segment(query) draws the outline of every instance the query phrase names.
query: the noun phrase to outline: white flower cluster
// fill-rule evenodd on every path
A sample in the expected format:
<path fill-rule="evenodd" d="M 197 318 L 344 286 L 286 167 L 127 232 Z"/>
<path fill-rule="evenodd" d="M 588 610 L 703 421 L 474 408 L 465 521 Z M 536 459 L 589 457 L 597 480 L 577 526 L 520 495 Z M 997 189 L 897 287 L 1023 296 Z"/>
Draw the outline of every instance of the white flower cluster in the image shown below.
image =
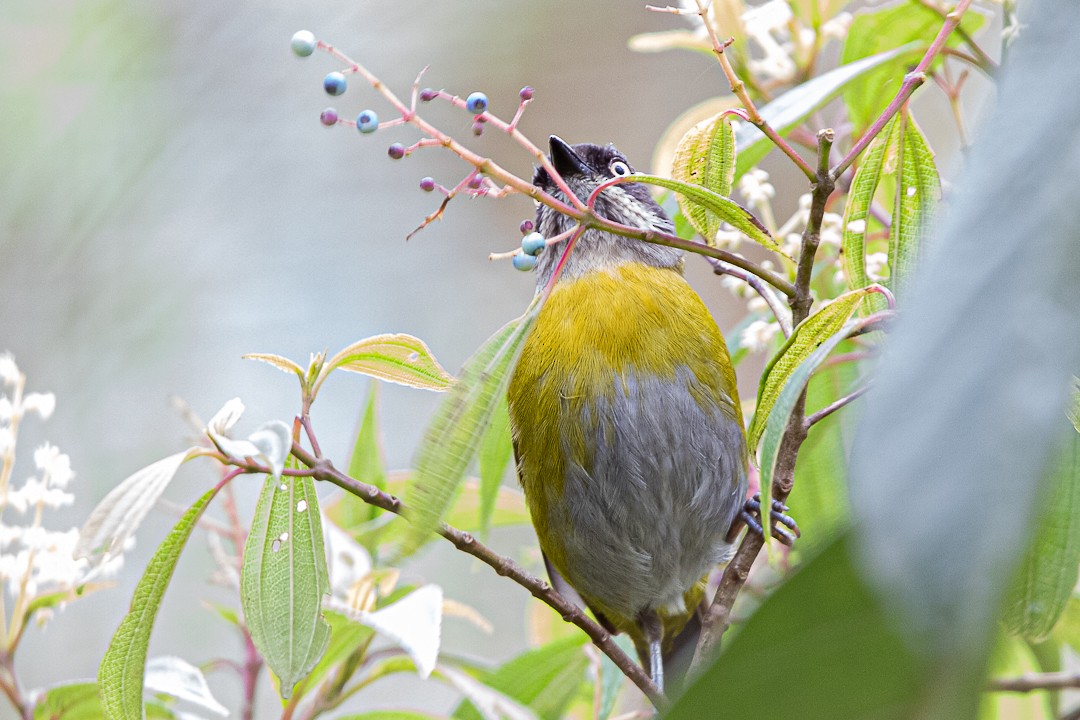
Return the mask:
<path fill-rule="evenodd" d="M 66 490 L 74 476 L 69 457 L 47 442 L 32 453 L 36 472 L 16 487 L 10 482 L 15 464 L 18 429 L 21 420 L 33 414 L 47 421 L 55 408 L 55 396 L 51 393 L 24 393 L 25 379 L 10 354 L 0 355 L 0 518 L 0 579 L 18 609 L 25 609 L 32 599 L 44 594 L 73 588 L 88 581 L 91 574 L 96 577 L 115 574 L 122 562 L 122 555 L 118 555 L 105 565 L 92 568 L 87 560 L 73 558 L 73 552 L 80 533 L 76 527 L 62 532 L 46 529 L 42 523 L 45 510 L 70 505 L 75 496 Z M 23 516 L 22 523 L 13 521 L 13 516 Z"/>

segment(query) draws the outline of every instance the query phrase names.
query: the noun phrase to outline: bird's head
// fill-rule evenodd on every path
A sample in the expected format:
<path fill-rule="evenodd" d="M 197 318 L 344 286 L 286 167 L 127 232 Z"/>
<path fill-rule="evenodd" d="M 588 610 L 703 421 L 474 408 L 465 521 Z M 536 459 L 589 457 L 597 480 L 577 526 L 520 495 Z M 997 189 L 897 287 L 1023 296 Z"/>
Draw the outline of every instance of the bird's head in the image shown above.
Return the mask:
<path fill-rule="evenodd" d="M 596 229 L 589 229 L 578 241 L 559 279 L 572 279 L 592 270 L 604 269 L 628 262 L 636 262 L 682 270 L 682 253 L 678 250 L 645 242 Z M 603 146 L 587 143 L 572 146 L 553 134 L 549 139 L 551 163 L 570 189 L 580 200 L 585 201 L 599 185 L 616 177 L 629 175 L 634 172 L 626 157 L 612 145 Z M 593 208 L 598 216 L 629 226 L 673 233 L 673 222 L 652 198 L 647 186 L 627 181 L 604 189 L 597 199 Z M 537 209 L 536 230 L 550 239 L 574 227 L 575 220 L 541 204 Z M 561 243 L 541 253 L 537 266 L 538 289 L 546 283 L 564 247 Z M 564 202 L 568 200 L 544 168 L 536 169 L 533 180 L 534 185 Z"/>

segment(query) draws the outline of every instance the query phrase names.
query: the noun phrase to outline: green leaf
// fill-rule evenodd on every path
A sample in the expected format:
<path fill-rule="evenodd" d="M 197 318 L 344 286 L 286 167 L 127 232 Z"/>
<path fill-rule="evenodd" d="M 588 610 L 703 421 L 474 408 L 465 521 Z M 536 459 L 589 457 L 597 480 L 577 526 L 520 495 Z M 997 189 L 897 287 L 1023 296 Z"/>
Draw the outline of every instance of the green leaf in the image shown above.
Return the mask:
<path fill-rule="evenodd" d="M 341 665 L 356 651 L 364 651 L 374 637 L 373 630 L 337 612 L 327 611 L 325 617 L 331 629 L 330 640 L 322 657 L 311 672 L 295 687 L 295 692 L 302 695 L 307 693 L 310 689 L 317 687 L 320 682 L 330 671 L 335 670 Z"/>
<path fill-rule="evenodd" d="M 327 362 L 323 374 L 328 373 L 336 369 L 365 374 L 379 379 L 416 388 L 441 391 L 450 388 L 454 381 L 453 377 L 446 372 L 422 340 L 406 334 L 384 334 L 363 339 L 343 349 Z"/>
<path fill-rule="evenodd" d="M 504 395 L 499 399 L 490 423 L 481 440 L 478 459 L 478 465 L 480 480 L 480 527 L 484 532 L 489 529 L 502 481 L 513 454 L 513 450 L 507 401 Z"/>
<path fill-rule="evenodd" d="M 1057 717 L 1052 699 L 1052 693 L 1045 691 L 1035 691 L 1026 693 L 985 692 L 982 696 L 978 713 L 979 720 L 1053 720 Z M 990 678 L 1000 677 L 1011 678 L 1031 673 L 1044 672 L 1031 648 L 1021 638 L 1011 637 L 1001 637 L 990 660 Z"/>
<path fill-rule="evenodd" d="M 731 195 L 735 168 L 734 134 L 728 113 L 722 112 L 695 125 L 681 138 L 675 151 L 672 163 L 672 177 L 682 183 L 698 185 L 719 195 L 726 197 Z M 711 245 L 714 241 L 721 224 L 720 218 L 704 206 L 678 193 L 679 207 L 696 229 Z"/>
<path fill-rule="evenodd" d="M 1073 595 L 1068 600 L 1062 614 L 1052 632 L 1052 637 L 1066 644 L 1075 652 L 1080 653 L 1080 597 Z"/>
<path fill-rule="evenodd" d="M 587 639 L 581 632 L 571 636 L 525 652 L 509 661 L 488 676 L 479 678 L 484 685 L 492 688 L 530 708 L 543 720 L 559 720 L 564 717 L 564 711 L 579 691 L 586 678 L 588 659 L 582 649 Z M 463 701 L 452 715 L 457 720 L 481 720 L 481 715 L 469 701 Z"/>
<path fill-rule="evenodd" d="M 706 211 L 716 216 L 719 221 L 727 222 L 749 238 L 769 249 L 782 254 L 782 250 L 761 222 L 750 211 L 731 200 L 703 187 L 657 176 L 636 173 L 629 177 L 631 181 L 655 185 L 673 190 L 682 198 L 701 207 Z M 712 238 L 705 237 L 710 241 L 715 238 L 715 232 Z"/>
<path fill-rule="evenodd" d="M 283 698 L 290 697 L 294 685 L 313 669 L 325 651 L 330 638 L 330 627 L 321 614 L 322 597 L 330 592 L 319 506 L 313 479 L 283 476 L 279 482 L 267 477 L 261 492 L 244 551 L 241 573 L 241 602 L 252 640 L 280 681 L 280 691 Z M 295 467 L 296 461 L 290 456 L 286 466 Z"/>
<path fill-rule="evenodd" d="M 932 152 L 910 114 L 905 112 L 899 116 L 896 126 L 897 177 L 895 202 L 890 233 L 889 264 L 890 268 L 889 287 L 896 297 L 900 297 L 909 285 L 921 250 L 921 241 L 932 219 L 940 194 L 940 183 Z"/>
<path fill-rule="evenodd" d="M 784 93 L 759 110 L 760 116 L 781 135 L 801 123 L 804 119 L 838 95 L 847 86 L 874 69 L 896 58 L 903 58 L 914 51 L 914 46 L 906 46 L 850 62 L 814 78 Z M 735 178 L 741 177 L 746 171 L 760 162 L 776 146 L 758 128 L 749 123 L 744 123 L 736 133 L 737 160 Z"/>
<path fill-rule="evenodd" d="M 907 720 L 921 716 L 917 712 L 923 698 L 919 691 L 923 676 L 919 658 L 910 650 L 897 619 L 887 615 L 853 565 L 851 544 L 846 535 L 802 566 L 763 603 L 734 638 L 724 637 L 725 651 L 696 678 L 684 694 L 676 700 L 665 720 L 693 720 L 716 717 L 716 708 L 723 708 L 724 718 L 773 718 L 796 717 L 802 720 Z M 782 667 L 782 691 L 778 685 L 778 669 Z"/>
<path fill-rule="evenodd" d="M 541 306 L 537 299 L 524 315 L 508 323 L 487 340 L 466 363 L 462 370 L 460 379 L 452 386 L 446 399 L 441 403 L 429 425 L 414 462 L 414 473 L 406 493 L 406 504 L 411 525 L 399 549 L 400 557 L 407 556 L 423 545 L 438 527 L 462 482 L 499 402 L 503 401 L 513 368 Z"/>
<path fill-rule="evenodd" d="M 1049 468 L 1049 494 L 1044 505 L 1043 516 L 1036 526 L 1034 542 L 1027 552 L 1006 597 L 1002 619 L 1007 631 L 1031 641 L 1041 640 L 1048 636 L 1064 610 L 1077 583 L 1080 560 L 1080 436 L 1069 423 L 1063 423 L 1069 432 L 1057 456 Z"/>
<path fill-rule="evenodd" d="M 839 296 L 800 323 L 780 349 L 767 364 L 762 374 L 754 414 L 748 434 L 748 445 L 752 453 L 756 449 L 774 405 L 782 389 L 801 363 L 827 339 L 834 336 L 849 319 L 864 297 L 876 290 L 876 285 L 847 292 Z"/>
<path fill-rule="evenodd" d="M 293 361 L 282 356 L 270 353 L 249 353 L 241 356 L 244 359 L 249 359 L 267 363 L 284 372 L 296 374 L 303 384 L 306 377 L 306 371 Z"/>
<path fill-rule="evenodd" d="M 208 491 L 188 510 L 161 544 L 147 566 L 134 592 L 129 610 L 114 635 L 99 667 L 98 684 L 104 716 L 110 720 L 141 720 L 143 713 L 142 694 L 147 652 L 151 630 L 163 595 L 170 581 L 178 558 L 195 525 L 209 502 L 219 490 L 219 485 Z"/>
<path fill-rule="evenodd" d="M 348 467 L 348 474 L 352 477 L 382 490 L 386 489 L 387 477 L 381 444 L 378 415 L 379 382 L 371 382 L 367 401 Z M 382 513 L 381 509 L 366 503 L 361 503 L 366 509 L 367 520 L 373 519 Z"/>
<path fill-rule="evenodd" d="M 844 272 L 850 289 L 859 289 L 872 284 L 866 269 L 866 237 L 872 218 L 869 212 L 884 172 L 886 153 L 894 141 L 897 124 L 895 116 L 870 144 L 854 176 L 846 203 L 843 222 L 842 256 Z M 871 296 L 863 303 L 863 315 L 883 308 L 885 304 L 882 298 Z"/>
<path fill-rule="evenodd" d="M 595 713 L 595 720 L 607 720 L 613 712 L 619 691 L 626 684 L 626 678 L 621 669 L 604 653 L 600 653 L 601 668 L 599 681 L 600 685 L 600 690 L 597 707 Z M 636 651 L 633 642 L 626 633 L 614 637 L 615 644 L 632 657 Z"/>
<path fill-rule="evenodd" d="M 871 56 L 878 57 L 895 48 L 905 51 L 896 54 L 894 62 L 876 63 L 874 68 L 849 82 L 844 89 L 844 100 L 857 135 L 872 123 L 894 97 L 901 86 L 912 49 L 923 52 L 936 35 L 944 21 L 936 12 L 912 2 L 901 2 L 897 4 L 864 8 L 857 12 L 846 36 L 840 62 L 846 64 L 860 61 Z M 973 11 L 967 11 L 960 26 L 969 33 L 974 33 L 984 22 L 985 18 Z M 947 46 L 956 47 L 964 42 L 955 32 L 948 40 Z M 931 68 L 941 63 L 939 58 Z"/>
<path fill-rule="evenodd" d="M 762 437 L 759 462 L 761 495 L 761 508 L 770 508 L 772 503 L 771 490 L 778 452 L 790 416 L 812 374 L 817 368 L 839 344 L 866 326 L 867 321 L 862 319 L 847 323 L 833 334 L 813 343 L 815 349 L 786 374 L 783 384 L 771 405 Z M 854 302 L 847 302 L 847 315 L 843 316 L 846 321 L 858 303 L 859 297 L 855 295 Z M 833 324 L 840 314 L 835 317 L 826 319 L 823 323 Z M 755 421 L 762 410 L 760 402 L 755 414 Z M 836 299 L 834 303 L 854 293 L 848 293 Z M 811 315 L 800 327 L 815 317 Z M 832 306 L 821 309 L 818 314 Z"/>
<path fill-rule="evenodd" d="M 802 534 L 795 549 L 803 556 L 812 555 L 829 543 L 849 524 L 851 512 L 847 489 L 847 448 L 846 437 L 853 424 L 848 421 L 851 407 L 830 415 L 814 425 L 800 448 L 795 469 L 795 491 L 788 502 L 792 507 L 792 514 L 798 521 Z M 824 368 L 814 375 L 807 387 L 807 413 L 823 408 L 854 390 L 859 375 L 857 362 L 846 362 L 835 366 Z M 838 352 L 844 352 L 847 344 L 838 345 Z"/>
<path fill-rule="evenodd" d="M 73 682 L 59 685 L 47 689 L 42 697 L 36 703 L 33 713 L 34 720 L 97 720 L 103 716 L 103 712 L 97 684 L 93 682 Z"/>

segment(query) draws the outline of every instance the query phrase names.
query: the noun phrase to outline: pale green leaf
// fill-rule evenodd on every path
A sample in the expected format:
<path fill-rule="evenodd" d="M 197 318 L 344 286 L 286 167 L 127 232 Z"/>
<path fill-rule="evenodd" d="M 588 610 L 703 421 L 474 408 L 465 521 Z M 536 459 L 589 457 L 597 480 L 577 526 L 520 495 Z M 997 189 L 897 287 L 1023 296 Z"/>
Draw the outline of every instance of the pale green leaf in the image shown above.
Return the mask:
<path fill-rule="evenodd" d="M 722 112 L 694 125 L 681 139 L 676 149 L 672 163 L 672 177 L 682 183 L 699 185 L 721 196 L 730 196 L 734 179 L 735 163 L 734 135 L 728 114 Z M 721 223 L 719 216 L 681 194 L 677 194 L 680 209 L 709 244 L 713 244 Z"/>
<path fill-rule="evenodd" d="M 660 186 L 674 191 L 686 200 L 703 208 L 721 221 L 728 223 L 752 240 L 771 250 L 782 254 L 782 250 L 762 223 L 750 211 L 731 200 L 703 187 L 657 176 L 636 173 L 629 177 L 632 181 Z"/>
<path fill-rule="evenodd" d="M 454 378 L 445 371 L 422 340 L 406 334 L 384 334 L 363 339 L 345 348 L 332 357 L 325 365 L 324 374 L 338 369 L 365 374 L 383 380 L 416 388 L 440 391 L 445 390 L 453 384 Z"/>
<path fill-rule="evenodd" d="M 104 716 L 110 720 L 140 720 L 143 716 L 143 683 L 150 635 L 159 605 L 172 576 L 177 560 L 192 530 L 208 504 L 218 491 L 219 486 L 206 492 L 185 514 L 161 544 L 147 566 L 134 592 L 129 610 L 114 635 L 99 667 L 98 682 Z"/>
<path fill-rule="evenodd" d="M 724 111 L 740 107 L 739 99 L 733 95 L 725 95 L 708 99 L 692 106 L 681 114 L 664 130 L 656 144 L 650 166 L 652 174 L 664 176 L 675 177 L 673 168 L 676 151 L 686 134 L 700 123 L 706 121 Z"/>
<path fill-rule="evenodd" d="M 489 529 L 503 477 L 513 455 L 513 450 L 507 402 L 505 396 L 498 401 L 490 423 L 481 441 L 478 458 L 478 467 L 480 479 L 480 528 L 485 531 Z"/>
<path fill-rule="evenodd" d="M 754 452 L 777 398 L 790 377 L 809 355 L 827 339 L 835 335 L 851 316 L 863 298 L 878 290 L 878 285 L 846 292 L 811 315 L 798 325 L 780 349 L 767 364 L 761 376 L 754 415 L 748 432 L 748 447 Z"/>
<path fill-rule="evenodd" d="M 896 131 L 897 175 L 895 200 L 890 233 L 889 261 L 890 269 L 889 286 L 895 296 L 900 297 L 909 285 L 921 251 L 922 239 L 932 219 L 940 194 L 940 182 L 931 151 L 917 125 L 908 113 L 903 113 L 897 118 Z"/>
<path fill-rule="evenodd" d="M 73 552 L 74 556 L 88 558 L 95 555 L 115 554 L 121 550 L 126 540 L 135 533 L 144 518 L 160 497 L 183 463 L 197 454 L 200 448 L 192 447 L 187 450 L 167 457 L 137 471 L 111 490 L 94 509 L 80 531 L 79 539 Z"/>
<path fill-rule="evenodd" d="M 428 427 L 415 459 L 413 476 L 406 493 L 406 504 L 411 525 L 399 549 L 401 556 L 406 556 L 420 547 L 439 526 L 463 480 L 498 404 L 504 398 L 511 374 L 527 336 L 539 311 L 540 302 L 535 300 L 524 315 L 508 323 L 484 343 L 466 363 L 462 370 L 460 379 L 451 387 L 447 398 L 441 403 Z"/>
<path fill-rule="evenodd" d="M 847 198 L 843 222 L 842 257 L 844 271 L 849 289 L 859 289 L 872 284 L 866 269 L 866 235 L 872 219 L 869 212 L 883 174 L 887 152 L 895 136 L 897 121 L 895 117 L 871 143 L 857 169 Z M 884 307 L 884 301 L 880 298 L 870 295 L 863 304 L 864 315 Z"/>
<path fill-rule="evenodd" d="M 1052 632 L 1053 638 L 1067 645 L 1076 653 L 1080 653 L 1080 597 L 1072 595 L 1068 600 L 1062 614 Z"/>
<path fill-rule="evenodd" d="M 85 682 L 74 682 L 61 684 L 47 689 L 34 706 L 33 715 L 34 720 L 97 720 L 103 716 L 103 712 L 97 684 L 91 681 Z"/>
<path fill-rule="evenodd" d="M 771 488 L 779 449 L 790 416 L 812 374 L 838 345 L 865 326 L 866 319 L 848 322 L 841 327 L 833 329 L 838 322 L 845 322 L 854 311 L 861 298 L 860 291 L 853 291 L 842 296 L 821 310 L 818 315 L 845 297 L 845 303 L 839 310 L 822 318 L 806 331 L 815 339 L 807 343 L 799 341 L 792 346 L 794 355 L 799 357 L 798 364 L 788 367 L 788 361 L 778 370 L 775 362 L 770 369 L 780 374 L 775 381 L 780 383 L 770 405 L 767 414 L 763 414 L 760 398 L 755 414 L 755 422 L 759 416 L 767 418 L 764 422 L 759 459 L 761 496 L 761 508 L 771 508 Z M 816 316 L 812 316 L 798 326 L 802 327 Z M 779 357 L 783 360 L 783 349 Z M 824 330 L 832 330 L 826 335 Z"/>
<path fill-rule="evenodd" d="M 241 573 L 241 603 L 252 640 L 280 681 L 280 691 L 283 698 L 289 697 L 295 685 L 314 668 L 326 649 L 330 635 L 330 627 L 321 614 L 322 597 L 329 593 L 329 581 L 318 500 L 311 477 L 284 477 L 277 480 L 267 477 L 261 492 L 244 551 Z M 293 466 L 296 461 L 290 457 L 288 465 Z"/>
<path fill-rule="evenodd" d="M 626 683 L 626 677 L 618 666 L 605 653 L 600 653 L 601 668 L 599 681 L 600 689 L 597 706 L 595 712 L 595 720 L 608 720 L 614 709 L 619 691 Z M 633 641 L 625 634 L 620 634 L 614 638 L 616 644 L 626 653 L 633 656 L 635 652 Z"/>
<path fill-rule="evenodd" d="M 349 476 L 385 491 L 387 479 L 380 435 L 378 411 L 379 382 L 371 382 L 366 404 L 348 467 Z M 381 508 L 365 503 L 367 519 L 373 519 L 383 512 Z"/>
<path fill-rule="evenodd" d="M 914 2 L 900 2 L 886 5 L 864 7 L 857 12 L 846 36 L 840 62 L 846 64 L 858 62 L 871 56 L 880 57 L 895 48 L 907 51 L 896 54 L 894 62 L 876 63 L 874 68 L 847 84 L 844 90 L 844 101 L 857 134 L 870 125 L 897 93 L 912 60 L 907 55 L 915 50 L 922 54 L 945 22 L 937 13 Z M 974 33 L 984 22 L 985 18 L 972 10 L 965 14 L 961 26 L 969 33 Z M 949 47 L 957 47 L 964 42 L 955 32 L 948 41 Z"/>
<path fill-rule="evenodd" d="M 226 718 L 230 712 L 212 694 L 201 670 L 180 658 L 168 656 L 153 658 L 147 663 L 144 683 L 146 692 L 167 696 L 197 706 L 201 709 Z"/>
<path fill-rule="evenodd" d="M 579 691 L 586 678 L 588 659 L 582 649 L 587 639 L 581 632 L 571 636 L 528 651 L 512 659 L 490 674 L 479 678 L 483 684 L 528 707 L 544 720 L 561 720 L 568 705 Z M 469 702 L 463 702 L 455 711 L 453 717 L 457 720 L 481 720 L 481 715 Z"/>
<path fill-rule="evenodd" d="M 1048 469 L 1050 476 L 1049 491 L 1042 518 L 1037 524 L 1033 544 L 1028 550 L 1006 596 L 1002 617 L 1006 630 L 1033 642 L 1046 638 L 1063 612 L 1077 583 L 1080 560 L 1080 436 L 1069 423 L 1063 422 L 1068 434 L 1057 456 Z"/>
<path fill-rule="evenodd" d="M 327 610 L 324 615 L 331 628 L 330 640 L 324 654 L 315 667 L 294 689 L 295 693 L 303 695 L 319 684 L 328 673 L 341 665 L 353 653 L 364 655 L 374 636 L 374 631 L 340 613 Z"/>
<path fill-rule="evenodd" d="M 846 86 L 875 68 L 895 58 L 900 58 L 914 51 L 914 46 L 905 46 L 848 63 L 816 77 L 784 93 L 759 110 L 762 117 L 772 128 L 782 135 L 839 94 Z M 736 134 L 736 150 L 738 154 L 735 177 L 739 177 L 762 160 L 775 146 L 758 128 L 745 122 Z"/>
<path fill-rule="evenodd" d="M 268 353 L 249 353 L 241 356 L 244 359 L 251 359 L 269 364 L 286 373 L 293 373 L 297 375 L 303 384 L 305 377 L 305 370 L 292 360 L 279 355 Z"/>

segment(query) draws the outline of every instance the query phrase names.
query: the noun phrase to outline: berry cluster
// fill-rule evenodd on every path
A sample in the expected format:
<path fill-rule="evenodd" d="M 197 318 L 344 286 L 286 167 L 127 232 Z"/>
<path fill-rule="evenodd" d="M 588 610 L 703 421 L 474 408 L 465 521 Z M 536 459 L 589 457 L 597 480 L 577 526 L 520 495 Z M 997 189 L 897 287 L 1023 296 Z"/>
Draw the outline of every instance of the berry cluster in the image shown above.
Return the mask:
<path fill-rule="evenodd" d="M 480 136 L 488 124 L 511 135 L 534 154 L 540 152 L 516 130 L 525 107 L 534 97 L 534 89 L 527 86 L 520 89 L 518 110 L 509 123 L 489 113 L 489 100 L 485 92 L 475 91 L 462 98 L 444 91 L 430 88 L 419 89 L 419 76 L 413 87 L 411 104 L 405 105 L 367 70 L 328 44 L 318 40 L 310 31 L 303 30 L 293 34 L 290 47 L 297 57 L 309 57 L 317 50 L 322 50 L 348 64 L 343 70 L 330 72 L 323 78 L 323 87 L 327 94 L 337 97 L 348 91 L 348 75 L 359 75 L 382 94 L 399 112 L 401 116 L 381 122 L 373 109 L 361 110 L 354 121 L 343 119 L 335 107 L 326 107 L 318 117 L 323 126 L 352 125 L 362 134 L 371 134 L 382 128 L 409 123 L 419 128 L 426 136 L 409 146 L 399 143 L 390 144 L 386 152 L 391 159 L 402 159 L 422 147 L 440 146 L 449 148 L 474 166 L 473 170 L 452 188 L 443 187 L 430 177 L 421 178 L 418 186 L 425 192 L 439 191 L 445 199 L 436 211 L 427 217 L 417 231 L 440 217 L 448 202 L 458 194 L 499 197 L 510 192 L 523 192 L 520 179 L 505 180 L 505 172 L 495 176 L 512 184 L 501 187 L 489 176 L 490 161 L 485 162 L 419 117 L 416 110 L 416 100 L 426 103 L 440 99 L 473 114 L 472 132 Z M 546 245 L 545 237 L 534 232 L 530 220 L 522 224 L 523 241 L 521 249 L 504 255 L 513 255 L 513 266 L 526 272 L 536 266 L 536 258 Z"/>

